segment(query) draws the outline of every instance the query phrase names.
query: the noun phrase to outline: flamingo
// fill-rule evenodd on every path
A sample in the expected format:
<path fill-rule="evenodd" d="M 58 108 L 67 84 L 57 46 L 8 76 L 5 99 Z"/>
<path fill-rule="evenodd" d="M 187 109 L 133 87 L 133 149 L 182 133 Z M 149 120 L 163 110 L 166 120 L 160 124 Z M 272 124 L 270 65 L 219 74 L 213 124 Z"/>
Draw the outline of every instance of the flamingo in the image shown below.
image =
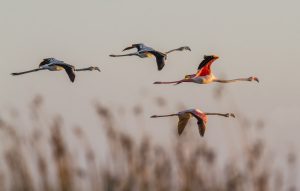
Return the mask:
<path fill-rule="evenodd" d="M 71 82 L 74 82 L 75 78 L 75 74 L 74 71 L 91 71 L 95 70 L 100 72 L 100 69 L 97 67 L 92 66 L 90 67 L 85 68 L 77 69 L 72 65 L 70 65 L 66 63 L 63 61 L 53 58 L 46 58 L 39 64 L 39 68 L 34 69 L 32 70 L 16 73 L 14 73 L 10 74 L 14 76 L 16 75 L 20 75 L 28 73 L 35 72 L 42 70 L 56 71 L 65 70 L 68 75 Z"/>
<path fill-rule="evenodd" d="M 166 82 L 154 82 L 154 84 L 177 84 L 175 85 L 185 82 L 191 82 L 201 84 L 208 84 L 214 82 L 224 83 L 228 83 L 240 81 L 253 81 L 259 82 L 259 80 L 257 77 L 253 76 L 246 78 L 240 78 L 228 80 L 218 79 L 215 77 L 211 71 L 211 67 L 210 69 L 212 63 L 219 58 L 218 56 L 214 55 L 205 55 L 204 58 L 204 60 L 199 64 L 197 73 L 195 74 L 186 75 L 184 79 L 176 81 Z"/>
<path fill-rule="evenodd" d="M 141 58 L 157 57 L 156 58 L 157 66 L 159 71 L 162 70 L 165 64 L 165 60 L 167 59 L 167 54 L 168 54 L 175 51 L 182 51 L 187 50 L 191 51 L 191 49 L 187 46 L 180 47 L 175 49 L 173 49 L 164 53 L 161 52 L 153 49 L 153 48 L 145 46 L 144 44 L 140 43 L 138 44 L 132 44 L 132 46 L 130 46 L 124 49 L 123 51 L 125 51 L 133 48 L 137 48 L 137 52 L 133 53 L 126 54 L 120 55 L 116 55 L 112 54 L 108 56 L 114 57 L 133 56 L 137 56 Z"/>
<path fill-rule="evenodd" d="M 220 113 L 207 113 L 203 112 L 199 109 L 189 109 L 187 110 L 181 111 L 177 113 L 164 115 L 154 115 L 150 117 L 152 118 L 167 117 L 174 116 L 178 116 L 179 120 L 177 128 L 178 128 L 178 133 L 179 137 L 181 135 L 189 120 L 192 116 L 196 118 L 197 120 L 198 129 L 201 137 L 203 137 L 206 129 L 206 124 L 208 120 L 207 115 L 216 115 L 226 117 L 231 117 L 235 118 L 235 115 L 232 113 L 224 113 L 226 114 Z"/>

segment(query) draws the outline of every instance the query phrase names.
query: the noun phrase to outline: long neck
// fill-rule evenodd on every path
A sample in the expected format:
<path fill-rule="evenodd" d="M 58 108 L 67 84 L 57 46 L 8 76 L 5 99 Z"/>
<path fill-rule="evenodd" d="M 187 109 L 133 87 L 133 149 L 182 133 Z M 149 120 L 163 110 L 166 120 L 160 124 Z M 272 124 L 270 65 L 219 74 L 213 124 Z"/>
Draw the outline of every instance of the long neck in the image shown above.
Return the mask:
<path fill-rule="evenodd" d="M 12 73 L 12 75 L 20 75 L 28 73 L 35 72 L 41 70 L 45 70 L 45 68 L 39 68 L 35 69 L 22 72 L 16 73 Z"/>
<path fill-rule="evenodd" d="M 248 79 L 250 78 L 236 78 L 238 79 L 225 80 L 219 79 L 215 79 L 214 82 L 225 83 L 230 83 L 240 81 L 252 81 Z"/>
<path fill-rule="evenodd" d="M 178 116 L 178 114 L 169 114 L 165 115 L 154 115 L 150 117 L 152 118 L 164 117 L 177 116 Z"/>
<path fill-rule="evenodd" d="M 178 51 L 178 49 L 174 49 L 170 50 L 164 53 L 167 54 L 168 54 L 175 51 Z"/>
<path fill-rule="evenodd" d="M 85 68 L 75 69 L 75 71 L 90 71 L 95 70 L 91 67 L 89 67 Z"/>
<path fill-rule="evenodd" d="M 235 115 L 232 113 L 205 113 L 205 115 L 216 115 L 226 117 L 231 117 L 235 118 Z"/>
<path fill-rule="evenodd" d="M 168 54 L 175 51 L 182 51 L 187 50 L 191 51 L 192 50 L 188 47 L 186 46 L 182 46 L 184 47 L 181 47 L 167 51 L 167 52 L 164 53 L 167 54 Z"/>
<path fill-rule="evenodd" d="M 173 49 L 166 52 L 164 53 L 167 54 L 168 54 L 175 51 L 180 51 L 184 50 L 183 47 L 178 48 L 174 49 Z"/>
<path fill-rule="evenodd" d="M 110 55 L 110 57 L 118 57 L 131 56 L 136 56 L 139 54 L 135 53 L 131 53 L 129 54 L 115 55 L 111 54 L 113 55 Z"/>

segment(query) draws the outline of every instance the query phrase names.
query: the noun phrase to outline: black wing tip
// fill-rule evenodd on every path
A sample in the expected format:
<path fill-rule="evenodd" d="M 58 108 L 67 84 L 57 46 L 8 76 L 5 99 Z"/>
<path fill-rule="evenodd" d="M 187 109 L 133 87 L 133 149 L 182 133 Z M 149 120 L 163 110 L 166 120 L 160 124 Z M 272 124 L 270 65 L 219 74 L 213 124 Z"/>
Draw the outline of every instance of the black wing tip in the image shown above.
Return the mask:
<path fill-rule="evenodd" d="M 164 68 L 165 64 L 163 63 L 157 63 L 158 69 L 158 71 L 160 71 Z"/>
<path fill-rule="evenodd" d="M 200 136 L 203 137 L 204 137 L 205 132 L 205 128 L 201 128 L 199 132 L 200 132 Z"/>
<path fill-rule="evenodd" d="M 178 129 L 178 136 L 181 136 L 183 133 L 184 129 L 182 130 L 181 131 L 179 127 Z"/>
<path fill-rule="evenodd" d="M 158 71 L 161 71 L 162 70 L 164 66 L 160 67 L 158 67 Z"/>

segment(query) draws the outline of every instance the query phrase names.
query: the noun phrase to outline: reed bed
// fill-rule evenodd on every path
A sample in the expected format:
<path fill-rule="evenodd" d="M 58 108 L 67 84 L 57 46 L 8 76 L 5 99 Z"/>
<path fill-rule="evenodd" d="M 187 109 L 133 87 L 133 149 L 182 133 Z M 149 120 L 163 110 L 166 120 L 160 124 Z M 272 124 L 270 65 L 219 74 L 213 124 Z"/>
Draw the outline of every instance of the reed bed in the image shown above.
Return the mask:
<path fill-rule="evenodd" d="M 196 144 L 186 136 L 179 137 L 175 136 L 171 146 L 165 146 L 153 141 L 147 134 L 138 139 L 129 133 L 125 132 L 115 121 L 114 113 L 104 105 L 95 104 L 95 112 L 100 121 L 99 127 L 103 128 L 106 150 L 95 149 L 86 134 L 86 128 L 80 127 L 69 129 L 64 126 L 62 117 L 54 117 L 50 124 L 43 124 L 39 110 L 43 103 L 42 97 L 36 97 L 31 105 L 32 128 L 25 137 L 19 127 L 11 126 L 9 121 L 0 120 L 1 149 L 0 158 L 0 190 L 17 191 L 21 190 L 28 191 L 34 190 L 53 191 L 89 190 L 120 191 L 166 191 L 170 190 L 179 191 L 240 191 L 297 190 L 295 179 L 296 174 L 297 158 L 296 153 L 291 152 L 286 156 L 287 160 L 283 168 L 279 169 L 271 162 L 272 158 L 263 138 L 248 139 L 242 144 L 243 158 L 231 158 L 220 165 L 217 161 L 220 157 L 215 149 L 207 141 L 202 141 Z M 136 117 L 143 111 L 143 107 L 134 107 L 133 112 Z M 163 105 L 167 104 L 163 98 L 155 98 L 157 103 Z M 98 158 L 99 152 L 103 152 L 105 160 Z M 246 118 L 239 125 L 247 126 Z M 263 120 L 257 124 L 258 127 L 263 126 Z M 76 137 L 71 142 L 68 137 Z M 243 126 L 244 131 L 248 131 Z"/>

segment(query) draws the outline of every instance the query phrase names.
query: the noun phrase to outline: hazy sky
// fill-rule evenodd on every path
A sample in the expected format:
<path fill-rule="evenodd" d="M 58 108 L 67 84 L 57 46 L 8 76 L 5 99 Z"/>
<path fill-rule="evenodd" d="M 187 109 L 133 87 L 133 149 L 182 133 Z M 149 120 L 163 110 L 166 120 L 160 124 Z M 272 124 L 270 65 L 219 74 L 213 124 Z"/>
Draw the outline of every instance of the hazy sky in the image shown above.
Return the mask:
<path fill-rule="evenodd" d="M 250 0 L 246 1 L 230 0 L 226 1 L 198 0 L 191 1 L 157 0 L 148 1 L 134 0 L 119 1 L 113 0 L 66 1 L 56 0 L 51 1 L 31 0 L 23 1 L 9 0 L 0 0 L 0 20 L 1 26 L 0 39 L 0 85 L 1 89 L 0 116 L 8 118 L 7 109 L 14 108 L 24 113 L 29 111 L 28 106 L 33 97 L 38 94 L 45 98 L 45 110 L 52 116 L 57 113 L 63 115 L 70 126 L 77 124 L 86 124 L 85 129 L 98 124 L 92 103 L 97 101 L 116 109 L 121 105 L 128 110 L 137 104 L 145 105 L 144 117 L 145 131 L 164 139 L 174 128 L 157 129 L 162 125 L 170 120 L 152 120 L 147 117 L 155 113 L 175 112 L 177 107 L 174 103 L 183 102 L 187 108 L 200 108 L 205 111 L 225 112 L 230 111 L 241 112 L 254 121 L 261 119 L 267 123 L 265 132 L 273 146 L 282 151 L 294 144 L 299 150 L 300 100 L 299 72 L 300 48 L 300 0 Z M 183 84 L 179 86 L 156 86 L 151 83 L 160 80 L 176 80 L 195 71 L 204 54 L 216 54 L 221 57 L 213 64 L 213 70 L 216 76 L 224 76 L 228 78 L 258 76 L 262 83 L 242 83 L 228 84 L 224 86 L 226 95 L 217 102 L 212 96 L 217 84 L 204 85 L 190 84 Z M 162 51 L 185 45 L 191 46 L 192 52 L 181 52 L 170 55 L 164 70 L 158 72 L 154 59 L 125 58 L 111 58 L 107 55 L 120 53 L 123 48 L 131 44 L 140 42 Z M 50 72 L 44 71 L 13 78 L 9 73 L 35 68 L 42 59 L 47 57 L 55 57 L 78 67 L 97 65 L 102 69 L 101 73 L 92 72 L 78 73 L 74 84 L 70 83 L 64 72 Z M 210 118 L 205 141 L 218 143 L 225 139 L 238 139 L 234 133 L 239 126 L 235 120 Z M 149 100 L 157 96 L 161 96 L 171 101 L 168 108 L 162 109 Z M 131 127 L 128 121 L 127 128 Z M 23 123 L 21 119 L 18 123 Z"/>

